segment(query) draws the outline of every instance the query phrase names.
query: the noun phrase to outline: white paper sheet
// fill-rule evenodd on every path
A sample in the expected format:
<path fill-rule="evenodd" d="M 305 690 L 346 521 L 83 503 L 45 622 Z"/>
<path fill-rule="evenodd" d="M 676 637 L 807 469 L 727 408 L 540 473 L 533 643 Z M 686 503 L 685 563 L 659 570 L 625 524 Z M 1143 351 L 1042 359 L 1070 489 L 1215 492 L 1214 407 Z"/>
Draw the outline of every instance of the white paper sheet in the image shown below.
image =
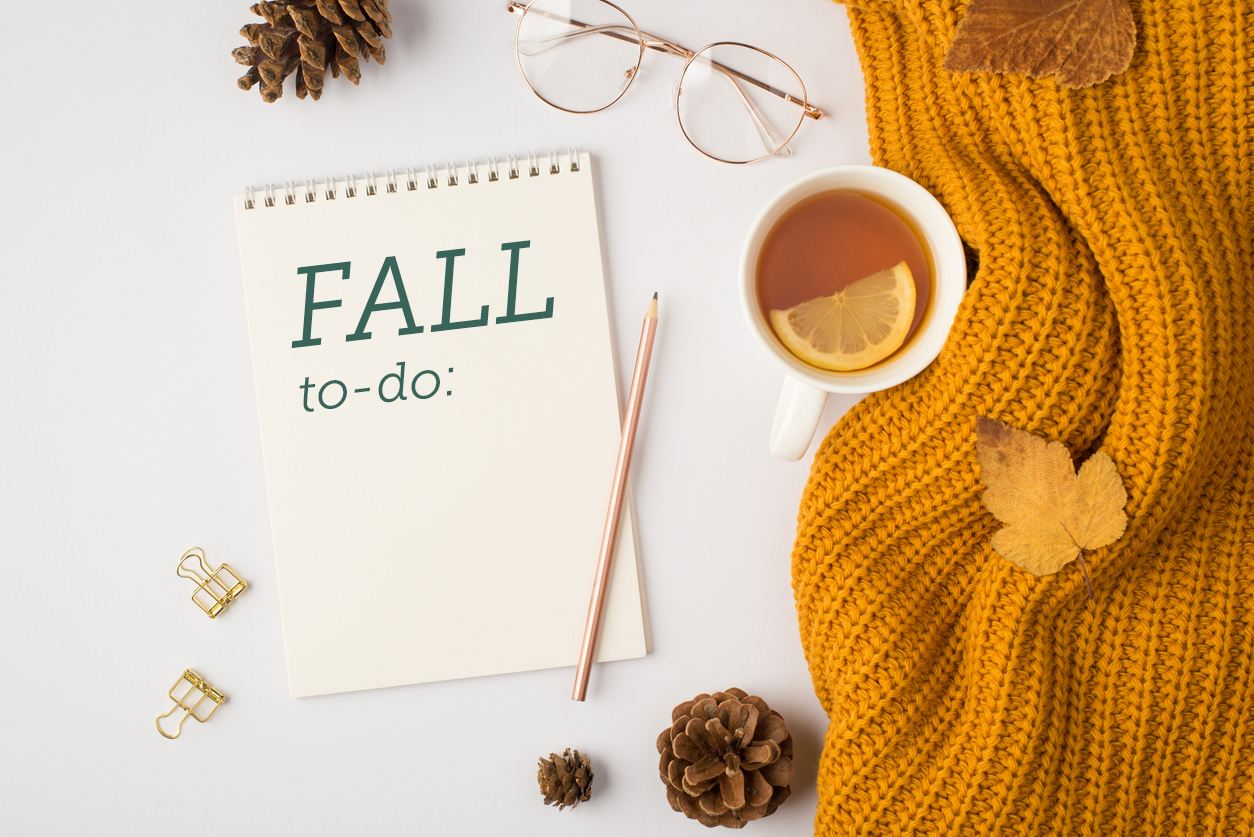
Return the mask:
<path fill-rule="evenodd" d="M 413 190 L 402 175 L 392 193 L 381 176 L 371 196 L 360 178 L 353 198 L 339 180 L 334 201 L 321 181 L 308 202 L 304 185 L 277 191 L 272 207 L 259 190 L 252 210 L 235 197 L 291 694 L 302 696 L 570 665 L 577 662 L 620 433 L 620 411 L 608 320 L 590 158 L 583 153 L 576 173 L 564 155 L 556 175 L 542 158 L 539 175 L 509 178 L 506 165 L 495 183 L 479 165 L 479 183 L 469 183 L 465 167 L 452 187 L 443 172 L 435 189 L 421 172 Z M 621 522 L 596 659 L 603 661 L 644 656 L 650 644 L 630 501 Z M 440 328 L 440 324 L 479 321 L 486 305 L 486 325 Z M 450 260 L 453 276 L 447 318 L 443 307 Z M 511 267 L 516 268 L 513 318 L 509 310 Z M 402 284 L 413 328 L 399 300 Z"/>

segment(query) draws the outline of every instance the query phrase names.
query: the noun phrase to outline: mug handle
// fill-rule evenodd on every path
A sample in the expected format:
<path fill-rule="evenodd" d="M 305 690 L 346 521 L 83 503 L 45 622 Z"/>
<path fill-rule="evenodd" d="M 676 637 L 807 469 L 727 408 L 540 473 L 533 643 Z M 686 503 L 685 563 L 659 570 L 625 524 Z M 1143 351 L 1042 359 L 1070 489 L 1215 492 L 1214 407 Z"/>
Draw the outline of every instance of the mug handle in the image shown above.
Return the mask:
<path fill-rule="evenodd" d="M 793 461 L 800 460 L 810 445 L 822 415 L 828 395 L 826 391 L 814 387 L 786 375 L 771 432 L 770 451 L 776 457 Z"/>

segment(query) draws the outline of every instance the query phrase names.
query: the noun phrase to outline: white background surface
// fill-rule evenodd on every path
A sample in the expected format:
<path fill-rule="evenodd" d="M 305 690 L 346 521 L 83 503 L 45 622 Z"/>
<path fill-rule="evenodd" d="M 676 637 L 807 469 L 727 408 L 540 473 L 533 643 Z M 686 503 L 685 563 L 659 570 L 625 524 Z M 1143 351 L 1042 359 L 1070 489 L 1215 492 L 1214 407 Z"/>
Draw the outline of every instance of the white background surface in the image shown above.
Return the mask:
<path fill-rule="evenodd" d="M 6 8 L 9 40 L 3 54 L 3 271 L 0 296 L 0 830 L 6 834 L 639 834 L 707 833 L 668 808 L 653 744 L 673 705 L 698 693 L 737 685 L 762 696 L 785 716 L 796 740 L 794 795 L 773 817 L 747 826 L 755 834 L 799 834 L 813 828 L 815 775 L 826 719 L 813 694 L 798 637 L 788 566 L 797 508 L 809 465 L 771 459 L 766 442 L 781 378 L 743 324 L 734 281 L 741 240 L 759 206 L 791 180 L 822 165 L 868 162 L 861 79 L 843 7 L 821 0 L 630 0 L 626 7 L 643 27 L 694 48 L 714 40 L 742 40 L 776 52 L 796 68 L 828 118 L 802 125 L 791 157 L 736 168 L 701 158 L 681 137 L 669 99 L 680 62 L 651 53 L 629 95 L 602 115 L 574 116 L 554 111 L 529 93 L 515 66 L 506 0 L 391 0 L 395 23 L 386 66 L 364 65 L 360 88 L 330 78 L 322 101 L 298 101 L 291 89 L 273 106 L 235 88 L 237 28 L 254 20 L 246 2 L 129 4 L 75 2 Z M 231 198 L 241 187 L 574 145 L 595 154 L 615 343 L 625 389 L 648 296 L 659 291 L 662 317 L 632 472 L 655 649 L 648 658 L 598 667 L 586 705 L 569 700 L 573 668 L 299 700 L 287 696 L 263 472 Z M 194 544 L 238 570 L 251 587 L 221 618 L 210 622 L 189 600 L 191 585 L 173 573 L 180 553 Z M 594 800 L 570 812 L 542 807 L 534 777 L 537 757 L 569 746 L 591 753 L 596 774 Z M 159 737 L 152 720 L 169 706 L 166 691 L 186 666 L 195 668 L 230 698 L 210 724 L 188 723 L 177 742 Z M 821 432 L 855 399 L 834 396 Z"/>

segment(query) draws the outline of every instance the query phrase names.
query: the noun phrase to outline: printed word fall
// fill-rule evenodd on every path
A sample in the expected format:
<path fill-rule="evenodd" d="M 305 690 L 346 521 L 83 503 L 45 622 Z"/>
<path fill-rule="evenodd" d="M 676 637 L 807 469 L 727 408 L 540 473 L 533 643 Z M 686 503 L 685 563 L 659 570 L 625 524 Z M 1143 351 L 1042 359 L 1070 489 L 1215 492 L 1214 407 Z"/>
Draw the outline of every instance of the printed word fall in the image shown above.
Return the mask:
<path fill-rule="evenodd" d="M 344 338 L 348 342 L 371 339 L 372 333 L 368 328 L 371 316 L 378 311 L 400 309 L 406 325 L 398 330 L 398 336 L 424 332 L 424 327 L 416 324 L 395 256 L 388 256 L 384 261 L 355 330 Z M 342 280 L 349 280 L 351 262 L 339 262 L 297 268 L 297 274 L 305 276 L 305 293 L 302 337 L 290 343 L 293 348 L 319 346 L 323 338 L 313 336 L 313 316 L 316 310 L 342 307 L 342 299 L 316 300 L 315 285 L 318 274 L 339 272 Z M 543 311 L 518 313 L 516 309 L 520 251 L 530 247 L 530 240 L 502 243 L 501 250 L 511 252 L 505 315 L 497 316 L 494 322 L 501 324 L 553 318 L 554 298 L 548 297 Z M 442 316 L 441 321 L 430 325 L 431 332 L 486 326 L 489 320 L 489 305 L 482 305 L 479 318 L 457 321 L 451 321 L 455 260 L 467 252 L 463 249 L 437 251 L 435 258 L 445 260 Z M 377 299 L 390 278 L 397 295 L 397 301 L 381 303 Z"/>

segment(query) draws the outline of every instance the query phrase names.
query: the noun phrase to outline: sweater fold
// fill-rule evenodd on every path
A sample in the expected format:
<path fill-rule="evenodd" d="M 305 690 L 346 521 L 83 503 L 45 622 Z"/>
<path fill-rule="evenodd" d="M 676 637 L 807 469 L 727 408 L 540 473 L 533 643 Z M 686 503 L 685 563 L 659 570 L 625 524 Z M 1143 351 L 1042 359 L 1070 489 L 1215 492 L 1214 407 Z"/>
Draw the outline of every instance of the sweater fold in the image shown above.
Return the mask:
<path fill-rule="evenodd" d="M 1133 0 L 1138 42 L 1129 70 L 1085 90 L 1063 90 L 1051 79 L 944 72 L 940 63 L 965 10 L 951 1 L 867 0 L 848 7 L 865 81 L 873 160 L 915 179 L 941 200 L 978 263 L 953 329 L 938 359 L 913 380 L 859 402 L 820 445 L 800 508 L 792 569 L 801 638 L 817 693 L 830 718 L 819 771 L 816 834 L 894 835 L 1254 834 L 1254 515 L 1254 373 L 1249 302 L 1254 269 L 1254 155 L 1251 151 L 1254 7 L 1243 1 Z M 999 525 L 982 505 L 972 420 L 981 414 L 1064 443 L 1081 458 L 1099 448 L 1112 455 L 1128 493 L 1129 530 L 1115 544 L 1084 555 L 1096 598 L 1091 602 L 1078 564 L 1036 579 L 992 553 L 988 540 Z"/>

